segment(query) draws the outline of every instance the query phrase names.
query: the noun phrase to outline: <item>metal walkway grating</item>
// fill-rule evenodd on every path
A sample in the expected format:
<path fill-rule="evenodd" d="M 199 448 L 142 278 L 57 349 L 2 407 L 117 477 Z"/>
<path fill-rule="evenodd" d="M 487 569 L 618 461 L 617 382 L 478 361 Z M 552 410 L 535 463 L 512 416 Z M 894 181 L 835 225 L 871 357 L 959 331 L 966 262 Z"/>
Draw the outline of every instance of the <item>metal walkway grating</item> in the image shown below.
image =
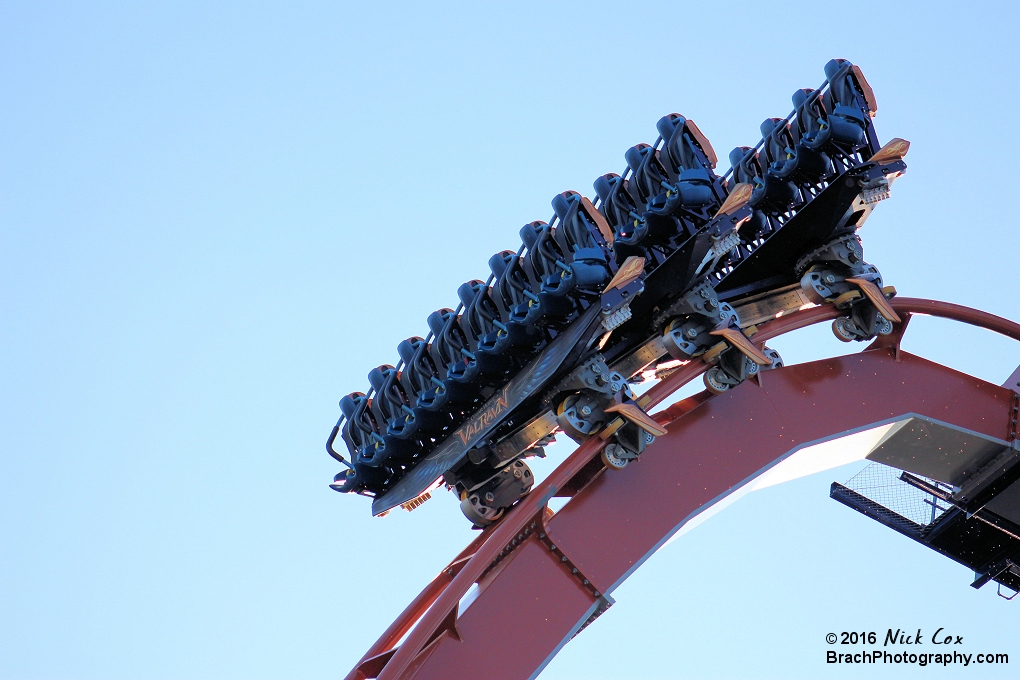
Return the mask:
<path fill-rule="evenodd" d="M 950 506 L 939 499 L 899 479 L 902 471 L 880 463 L 872 462 L 846 482 L 844 486 L 896 514 L 918 525 L 927 526 L 935 522 Z M 932 479 L 920 478 L 951 493 L 952 487 Z"/>

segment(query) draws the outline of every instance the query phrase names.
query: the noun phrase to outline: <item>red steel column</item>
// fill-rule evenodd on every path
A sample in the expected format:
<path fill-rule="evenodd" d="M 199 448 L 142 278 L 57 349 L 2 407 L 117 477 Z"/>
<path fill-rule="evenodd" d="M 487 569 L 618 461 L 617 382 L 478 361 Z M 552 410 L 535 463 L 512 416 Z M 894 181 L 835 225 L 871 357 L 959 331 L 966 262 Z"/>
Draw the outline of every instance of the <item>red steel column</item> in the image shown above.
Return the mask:
<path fill-rule="evenodd" d="M 897 298 L 891 304 L 905 318 L 892 335 L 877 340 L 865 353 L 771 371 L 717 398 L 702 392 L 655 415 L 670 431 L 622 472 L 605 472 L 596 456 L 602 442 L 595 438 L 582 445 L 496 525 L 485 530 L 423 591 L 349 674 L 347 680 L 463 677 L 532 678 L 590 615 L 597 613 L 611 591 L 688 519 L 805 444 L 914 413 L 1003 439 L 1009 438 L 1011 392 L 900 351 L 898 342 L 911 312 L 960 320 L 1020 340 L 1020 325 L 977 310 L 932 300 Z M 764 323 L 753 340 L 757 342 L 838 316 L 836 309 L 825 305 Z M 705 366 L 692 362 L 649 390 L 650 408 L 702 371 Z M 552 495 L 574 495 L 570 502 L 551 519 L 545 506 Z M 458 612 L 457 603 L 475 581 L 480 594 L 465 612 Z M 403 644 L 395 644 L 414 625 Z M 514 655 L 503 653 L 513 644 Z"/>
<path fill-rule="evenodd" d="M 638 462 L 620 471 L 605 471 L 594 478 L 546 523 L 545 532 L 534 531 L 497 563 L 471 606 L 428 644 L 399 677 L 419 680 L 455 678 L 528 678 L 541 668 L 591 613 L 606 592 L 610 592 L 689 518 L 773 465 L 800 446 L 841 433 L 865 428 L 912 413 L 1006 440 L 1012 392 L 926 360 L 901 352 L 897 362 L 892 350 L 883 349 L 765 372 L 759 384 L 751 381 L 720 396 L 709 399 L 666 424 L 669 432 L 647 449 Z"/>

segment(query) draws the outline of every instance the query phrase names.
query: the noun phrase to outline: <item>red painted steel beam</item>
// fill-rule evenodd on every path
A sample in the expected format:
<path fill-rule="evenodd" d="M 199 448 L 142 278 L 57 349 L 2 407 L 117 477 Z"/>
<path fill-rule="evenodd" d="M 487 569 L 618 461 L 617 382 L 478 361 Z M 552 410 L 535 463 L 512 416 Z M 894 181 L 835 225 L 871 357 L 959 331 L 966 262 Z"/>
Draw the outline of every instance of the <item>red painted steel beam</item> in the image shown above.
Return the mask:
<path fill-rule="evenodd" d="M 395 645 L 413 626 L 443 592 L 464 565 L 474 554 L 487 537 L 483 534 L 479 534 L 448 564 L 404 610 L 363 657 L 358 666 L 363 670 L 362 677 L 366 675 L 365 671 L 373 671 L 377 674 L 389 659 Z"/>
<path fill-rule="evenodd" d="M 602 443 L 597 438 L 585 443 L 498 524 L 486 530 L 404 612 L 349 675 L 348 680 L 470 677 L 531 678 L 614 589 L 683 523 L 805 444 L 914 413 L 1003 439 L 1008 438 L 1012 392 L 948 368 L 899 351 L 897 340 L 911 312 L 951 318 L 987 328 L 1020 341 L 1019 324 L 964 307 L 927 300 L 893 299 L 893 307 L 905 316 L 891 342 L 877 342 L 864 353 L 773 370 L 718 397 L 697 395 L 655 415 L 668 430 L 634 463 L 621 472 L 599 471 L 586 481 Z M 754 338 L 756 342 L 839 315 L 832 307 L 818 307 L 765 323 Z M 705 366 L 692 362 L 650 389 L 651 407 L 701 372 Z M 547 518 L 546 502 L 560 490 L 583 486 L 557 514 Z M 480 584 L 478 596 L 464 613 L 457 611 L 458 602 L 476 581 Z M 514 655 L 503 654 L 510 639 L 514 644 Z M 414 628 L 400 646 L 393 648 L 413 624 Z"/>

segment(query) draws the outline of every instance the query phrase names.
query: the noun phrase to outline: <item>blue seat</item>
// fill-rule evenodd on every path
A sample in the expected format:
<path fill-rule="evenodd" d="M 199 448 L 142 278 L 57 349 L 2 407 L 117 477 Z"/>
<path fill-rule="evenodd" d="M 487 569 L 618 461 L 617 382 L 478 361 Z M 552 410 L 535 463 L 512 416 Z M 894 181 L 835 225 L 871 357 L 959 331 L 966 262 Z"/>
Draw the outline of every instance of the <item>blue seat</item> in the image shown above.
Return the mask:
<path fill-rule="evenodd" d="M 522 260 L 522 265 L 528 280 L 532 283 L 531 289 L 525 292 L 526 300 L 511 310 L 510 321 L 526 326 L 559 326 L 567 323 L 576 306 L 569 296 L 557 294 L 559 281 L 569 270 L 569 266 L 554 237 L 550 226 L 543 222 L 533 222 L 521 229 L 521 237 L 527 250 Z M 534 289 L 537 282 L 538 290 Z"/>
<path fill-rule="evenodd" d="M 522 260 L 529 280 L 540 284 L 545 278 L 563 269 L 568 264 L 565 257 L 554 237 L 550 225 L 541 221 L 536 221 L 524 226 L 519 233 L 526 250 Z"/>
<path fill-rule="evenodd" d="M 430 314 L 427 320 L 428 325 L 434 336 L 430 349 L 435 364 L 444 374 L 441 380 L 447 398 L 451 404 L 462 404 L 471 401 L 477 397 L 480 386 L 474 386 L 470 384 L 477 374 L 477 366 L 472 366 L 470 360 L 471 354 L 464 331 L 461 327 L 460 316 L 450 309 L 444 308 Z"/>
<path fill-rule="evenodd" d="M 770 118 L 763 122 L 760 127 L 764 142 L 763 147 L 767 160 L 766 180 L 768 185 L 766 191 L 767 195 L 777 197 L 777 201 L 789 205 L 796 203 L 802 198 L 796 185 L 815 184 L 829 171 L 828 158 L 822 154 L 798 145 L 789 124 L 779 118 Z"/>
<path fill-rule="evenodd" d="M 591 217 L 580 194 L 571 191 L 558 194 L 551 203 L 559 220 L 553 236 L 568 266 L 560 269 L 559 276 L 551 280 L 552 286 L 548 288 L 543 284 L 543 291 L 560 296 L 573 293 L 576 288 L 598 288 L 610 279 L 607 255 L 602 247 L 606 241 Z"/>
<path fill-rule="evenodd" d="M 370 467 L 383 467 L 389 459 L 389 452 L 385 450 L 380 433 L 379 425 L 370 407 L 369 399 L 364 393 L 354 392 L 340 399 L 340 407 L 346 421 L 343 430 L 343 437 L 348 444 L 355 462 Z"/>
<path fill-rule="evenodd" d="M 729 154 L 728 159 L 732 168 L 731 188 L 737 184 L 749 184 L 753 187 L 752 196 L 749 202 L 750 207 L 755 208 L 750 219 L 740 228 L 739 233 L 743 240 L 748 241 L 765 234 L 769 229 L 769 223 L 764 213 L 757 207 L 762 205 L 765 195 L 765 181 L 757 153 L 752 151 L 751 147 L 735 147 Z"/>
<path fill-rule="evenodd" d="M 382 446 L 374 441 L 373 447 L 384 449 L 384 453 L 376 452 L 372 458 L 396 459 L 407 461 L 420 452 L 422 447 L 417 438 L 420 425 L 413 417 L 413 412 L 410 407 L 408 395 L 404 392 L 399 373 L 392 365 L 380 365 L 369 372 L 368 379 L 375 392 L 370 404 L 374 422 L 379 424 Z"/>
<path fill-rule="evenodd" d="M 798 156 L 799 174 L 808 181 L 816 182 L 831 173 L 831 160 L 824 150 L 830 138 L 831 131 L 820 94 L 814 89 L 800 89 L 795 92 L 792 98 L 795 111 L 794 123 L 791 130 Z"/>
<path fill-rule="evenodd" d="M 784 212 L 800 200 L 800 194 L 796 185 L 786 177 L 779 176 L 771 165 L 776 161 L 781 159 L 771 158 L 768 154 L 769 139 L 765 138 L 766 154 L 764 159 L 747 147 L 736 147 L 730 154 L 730 159 L 734 169 L 733 177 L 735 182 L 752 184 L 753 189 L 750 206 L 775 213 Z M 786 169 L 785 165 L 779 164 L 778 169 Z"/>
<path fill-rule="evenodd" d="M 679 203 L 679 197 L 674 190 L 669 172 L 660 158 L 660 152 L 649 145 L 642 143 L 630 148 L 625 153 L 625 159 L 632 173 L 628 184 L 639 204 L 643 204 L 646 211 L 655 214 L 664 215 L 672 213 Z"/>
<path fill-rule="evenodd" d="M 679 204 L 685 206 L 704 206 L 719 202 L 719 198 L 713 188 L 716 177 L 713 171 L 717 163 L 716 155 L 710 143 L 693 122 L 674 112 L 658 120 L 656 127 L 663 142 L 663 150 L 669 162 L 669 169 L 675 180 L 674 185 L 679 195 Z"/>
<path fill-rule="evenodd" d="M 398 378 L 404 390 L 413 422 L 405 422 L 394 429 L 391 422 L 387 431 L 394 430 L 392 434 L 422 437 L 441 428 L 445 419 L 432 412 L 421 412 L 417 407 L 418 401 L 422 394 L 435 387 L 432 379 L 438 372 L 430 357 L 427 345 L 422 337 L 413 337 L 398 343 L 397 351 L 405 365 Z M 404 420 L 408 420 L 408 408 L 403 408 Z"/>
<path fill-rule="evenodd" d="M 397 350 L 399 355 L 404 363 L 404 368 L 400 377 L 406 393 L 413 398 L 408 401 L 414 401 L 422 392 L 433 387 L 432 378 L 438 376 L 438 371 L 431 357 L 428 345 L 423 338 L 415 336 L 407 339 L 398 344 Z"/>
<path fill-rule="evenodd" d="M 526 355 L 542 343 L 544 336 L 537 327 L 525 325 L 514 319 L 512 313 L 515 308 L 526 303 L 528 299 L 524 291 L 530 291 L 531 285 L 515 252 L 511 251 L 503 251 L 492 256 L 489 261 L 490 270 L 495 277 L 493 298 L 502 311 L 509 342 L 514 347 L 516 352 Z"/>
<path fill-rule="evenodd" d="M 574 306 L 569 297 L 553 295 L 546 291 L 541 290 L 539 294 L 514 308 L 511 313 L 511 321 L 524 326 L 549 327 L 558 327 L 567 323 L 569 317 L 574 310 Z M 549 282 L 550 276 L 542 285 L 546 286 Z"/>
<path fill-rule="evenodd" d="M 846 59 L 833 59 L 826 64 L 824 69 L 829 88 L 824 97 L 824 108 L 828 112 L 827 123 L 829 130 L 829 143 L 856 148 L 863 143 L 867 128 L 869 116 L 877 107 L 870 92 L 870 88 L 859 69 Z"/>
<path fill-rule="evenodd" d="M 466 334 L 473 356 L 468 357 L 468 365 L 457 374 L 466 376 L 473 375 L 487 382 L 500 376 L 514 363 L 510 354 L 512 347 L 498 307 L 490 296 L 490 290 L 480 279 L 463 283 L 458 290 L 458 295 L 464 307 L 461 328 Z M 455 379 L 468 379 L 451 376 Z M 469 365 L 476 364 L 477 368 Z"/>
<path fill-rule="evenodd" d="M 759 155 L 750 147 L 742 146 L 733 148 L 729 154 L 728 159 L 732 168 L 732 184 L 746 183 L 752 185 L 753 189 L 750 205 L 754 207 L 761 202 L 765 194 L 765 184 L 764 173 L 759 161 Z"/>
<path fill-rule="evenodd" d="M 823 104 L 823 98 L 819 91 L 809 88 L 805 88 L 795 91 L 792 97 L 795 114 L 795 125 L 793 129 L 794 137 L 800 145 L 815 150 L 822 150 L 828 142 L 831 133 L 827 120 L 828 115 Z"/>
<path fill-rule="evenodd" d="M 367 376 L 375 393 L 371 401 L 371 407 L 376 418 L 384 423 L 400 411 L 400 405 L 408 403 L 397 381 L 397 371 L 393 365 L 384 364 L 372 369 Z"/>
<path fill-rule="evenodd" d="M 596 179 L 593 186 L 600 201 L 599 209 L 614 232 L 614 249 L 619 250 L 621 244 L 633 248 L 641 244 L 648 234 L 648 226 L 637 205 L 628 185 L 628 181 L 615 173 L 609 173 Z"/>
<path fill-rule="evenodd" d="M 785 179 L 792 177 L 797 168 L 798 159 L 792 134 L 787 124 L 780 118 L 769 118 L 762 122 L 760 129 L 764 143 L 762 148 L 766 159 L 764 165 L 768 174 L 776 178 Z"/>
<path fill-rule="evenodd" d="M 715 204 L 719 202 L 713 187 L 713 178 L 705 168 L 693 168 L 681 171 L 676 185 L 680 198 L 680 204 L 684 206 L 705 206 Z"/>
<path fill-rule="evenodd" d="M 609 244 L 606 235 L 601 232 L 594 220 L 593 216 L 588 214 L 590 203 L 586 203 L 579 193 L 572 191 L 566 191 L 554 197 L 551 204 L 559 221 L 556 231 L 556 236 L 559 244 L 568 258 L 572 252 L 582 248 L 601 247 Z"/>

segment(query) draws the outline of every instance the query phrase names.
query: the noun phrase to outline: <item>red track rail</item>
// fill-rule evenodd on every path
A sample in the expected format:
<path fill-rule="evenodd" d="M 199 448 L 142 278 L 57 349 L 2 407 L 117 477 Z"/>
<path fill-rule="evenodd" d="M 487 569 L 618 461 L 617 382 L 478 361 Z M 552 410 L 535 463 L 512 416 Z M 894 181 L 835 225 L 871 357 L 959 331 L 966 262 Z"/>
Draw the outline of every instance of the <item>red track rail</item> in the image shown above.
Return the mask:
<path fill-rule="evenodd" d="M 769 371 L 722 395 L 697 394 L 654 415 L 668 431 L 645 451 L 638 462 L 619 472 L 605 471 L 598 456 L 602 443 L 597 437 L 583 444 L 497 524 L 481 533 L 432 581 L 369 650 L 346 680 L 414 680 L 497 676 L 492 659 L 499 659 L 498 678 L 533 678 L 568 640 L 611 601 L 607 596 L 684 523 L 804 445 L 886 422 L 913 413 L 1009 441 L 1013 392 L 899 350 L 899 341 L 912 313 L 954 319 L 1020 340 L 1020 325 L 974 309 L 933 300 L 897 298 L 891 304 L 903 318 L 892 335 L 876 340 L 865 352 Z M 752 339 L 759 344 L 784 333 L 835 318 L 840 313 L 829 305 L 805 310 L 766 323 Z M 703 371 L 701 362 L 688 364 L 649 390 L 650 409 Z M 480 584 L 477 597 L 462 614 L 458 604 L 474 583 Z M 568 495 L 572 499 L 555 515 L 546 508 L 549 498 Z M 513 656 L 502 653 L 510 638 L 515 643 Z"/>

